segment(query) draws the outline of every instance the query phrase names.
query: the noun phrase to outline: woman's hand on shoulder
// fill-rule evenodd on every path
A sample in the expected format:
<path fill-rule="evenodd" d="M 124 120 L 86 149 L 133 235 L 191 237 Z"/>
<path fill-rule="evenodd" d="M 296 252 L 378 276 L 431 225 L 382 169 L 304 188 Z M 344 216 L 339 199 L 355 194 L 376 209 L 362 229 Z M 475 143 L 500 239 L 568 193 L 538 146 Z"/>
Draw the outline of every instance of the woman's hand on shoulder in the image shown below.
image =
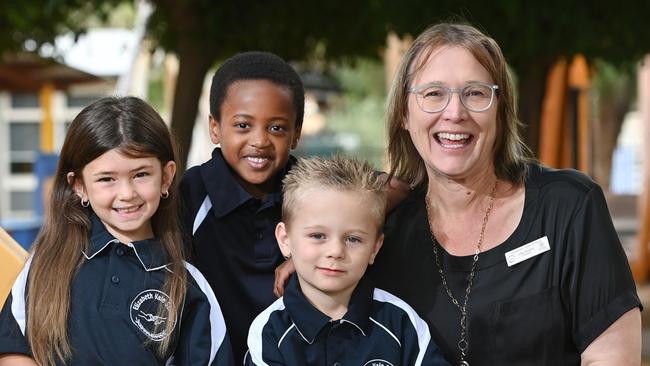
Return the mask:
<path fill-rule="evenodd" d="M 38 366 L 34 359 L 22 354 L 2 354 L 0 357 L 0 366 Z"/>

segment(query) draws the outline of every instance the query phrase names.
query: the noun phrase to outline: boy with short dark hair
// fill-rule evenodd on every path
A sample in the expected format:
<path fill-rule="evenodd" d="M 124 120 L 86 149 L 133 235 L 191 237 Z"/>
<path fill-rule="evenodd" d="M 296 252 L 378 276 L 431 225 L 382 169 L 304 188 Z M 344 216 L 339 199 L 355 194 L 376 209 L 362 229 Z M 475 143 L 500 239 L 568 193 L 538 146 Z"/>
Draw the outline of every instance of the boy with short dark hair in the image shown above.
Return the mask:
<path fill-rule="evenodd" d="M 334 156 L 331 160 L 321 158 L 303 159 L 284 177 L 282 216 L 283 221 L 278 224 L 275 233 L 283 256 L 292 258 L 296 271 L 289 281 L 283 297 L 277 300 L 254 320 L 249 331 L 248 340 L 249 352 L 244 361 L 248 365 L 448 365 L 431 338 L 427 324 L 403 301 L 381 289 L 375 289 L 364 275 L 368 265 L 373 263 L 383 241 L 382 229 L 386 208 L 386 196 L 382 181 L 367 162 Z"/>
<path fill-rule="evenodd" d="M 200 166 L 192 167 L 184 174 L 180 186 L 185 205 L 184 220 L 186 230 L 191 237 L 191 254 L 194 263 L 206 277 L 219 300 L 232 343 L 235 360 L 241 362 L 246 348 L 246 333 L 254 317 L 276 299 L 273 293 L 274 271 L 283 261 L 274 236 L 275 227 L 279 220 L 282 199 L 281 180 L 296 160 L 289 155 L 299 140 L 304 113 L 304 90 L 300 77 L 290 65 L 275 55 L 263 52 L 245 52 L 228 59 L 215 73 L 211 84 L 209 126 L 212 142 L 221 146 L 214 149 L 211 159 Z"/>

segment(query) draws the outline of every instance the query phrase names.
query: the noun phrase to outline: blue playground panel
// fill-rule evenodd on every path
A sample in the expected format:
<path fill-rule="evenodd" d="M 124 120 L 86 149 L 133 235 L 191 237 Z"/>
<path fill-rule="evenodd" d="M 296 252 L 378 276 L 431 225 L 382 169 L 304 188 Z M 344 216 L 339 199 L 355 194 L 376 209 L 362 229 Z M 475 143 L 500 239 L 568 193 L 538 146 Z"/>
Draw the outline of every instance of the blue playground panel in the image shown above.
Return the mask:
<path fill-rule="evenodd" d="M 49 153 L 40 153 L 38 156 L 34 165 L 34 173 L 37 178 L 37 186 L 34 192 L 33 207 L 35 215 L 31 218 L 4 218 L 0 221 L 0 225 L 27 251 L 35 239 L 42 225 L 44 212 L 44 189 L 45 181 L 55 173 L 56 168 L 58 161 L 58 155 Z"/>
<path fill-rule="evenodd" d="M 0 226 L 5 230 L 26 250 L 28 250 L 35 239 L 42 225 L 42 218 L 38 217 L 39 218 L 21 219 L 4 219 L 0 221 Z"/>

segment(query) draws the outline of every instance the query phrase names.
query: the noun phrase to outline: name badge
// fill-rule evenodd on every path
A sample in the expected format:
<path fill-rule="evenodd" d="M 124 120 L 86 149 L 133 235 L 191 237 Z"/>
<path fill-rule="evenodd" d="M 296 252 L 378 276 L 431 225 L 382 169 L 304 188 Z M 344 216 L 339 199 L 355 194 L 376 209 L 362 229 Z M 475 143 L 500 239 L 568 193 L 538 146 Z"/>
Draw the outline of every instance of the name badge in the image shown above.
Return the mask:
<path fill-rule="evenodd" d="M 509 267 L 531 258 L 535 256 L 550 250 L 550 245 L 546 236 L 541 238 L 505 253 L 506 262 Z"/>

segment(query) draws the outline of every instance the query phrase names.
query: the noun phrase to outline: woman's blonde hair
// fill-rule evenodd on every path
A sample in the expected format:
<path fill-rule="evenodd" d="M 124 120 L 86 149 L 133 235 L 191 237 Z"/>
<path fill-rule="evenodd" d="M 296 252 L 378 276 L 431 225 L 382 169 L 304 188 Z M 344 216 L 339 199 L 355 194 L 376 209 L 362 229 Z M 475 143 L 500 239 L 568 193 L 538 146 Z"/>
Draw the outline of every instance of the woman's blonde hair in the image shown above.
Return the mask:
<path fill-rule="evenodd" d="M 81 179 L 83 167 L 111 149 L 118 149 L 121 153 L 134 157 L 156 157 L 164 167 L 167 162 L 177 160 L 168 128 L 155 110 L 145 102 L 135 97 L 107 97 L 99 100 L 83 109 L 71 123 L 61 153 L 54 179 L 53 190 L 43 226 L 33 245 L 33 257 L 29 274 L 27 335 L 36 363 L 48 366 L 69 360 L 73 351 L 69 342 L 68 325 L 72 279 L 85 260 L 81 250 L 87 251 L 91 223 L 89 217 L 92 209 L 82 207 L 80 199 L 73 191 L 74 182 L 68 182 L 67 173 L 73 172 L 75 179 Z M 169 197 L 161 201 L 158 209 L 151 219 L 154 233 L 161 243 L 168 257 L 170 264 L 163 288 L 171 300 L 171 314 L 177 314 L 184 301 L 186 289 L 186 274 L 183 259 L 183 247 L 179 231 L 178 198 L 175 177 L 169 189 Z M 174 322 L 167 322 L 167 334 L 171 335 L 158 344 L 157 352 L 162 356 L 168 351 Z"/>
<path fill-rule="evenodd" d="M 492 39 L 470 25 L 442 23 L 430 27 L 420 34 L 403 57 L 392 84 L 387 103 L 388 139 L 388 157 L 391 169 L 391 174 L 400 177 L 414 186 L 426 184 L 427 178 L 425 165 L 412 142 L 409 133 L 403 126 L 408 118 L 408 106 L 409 90 L 413 81 L 427 63 L 432 52 L 440 47 L 456 46 L 466 48 L 487 71 L 499 88 L 497 92 L 497 128 L 495 144 L 493 149 L 495 170 L 497 177 L 517 184 L 524 180 L 527 170 L 527 165 L 531 160 L 529 150 L 523 142 L 519 132 L 521 125 L 517 117 L 515 106 L 515 95 L 513 83 L 506 61 L 497 43 Z"/>

